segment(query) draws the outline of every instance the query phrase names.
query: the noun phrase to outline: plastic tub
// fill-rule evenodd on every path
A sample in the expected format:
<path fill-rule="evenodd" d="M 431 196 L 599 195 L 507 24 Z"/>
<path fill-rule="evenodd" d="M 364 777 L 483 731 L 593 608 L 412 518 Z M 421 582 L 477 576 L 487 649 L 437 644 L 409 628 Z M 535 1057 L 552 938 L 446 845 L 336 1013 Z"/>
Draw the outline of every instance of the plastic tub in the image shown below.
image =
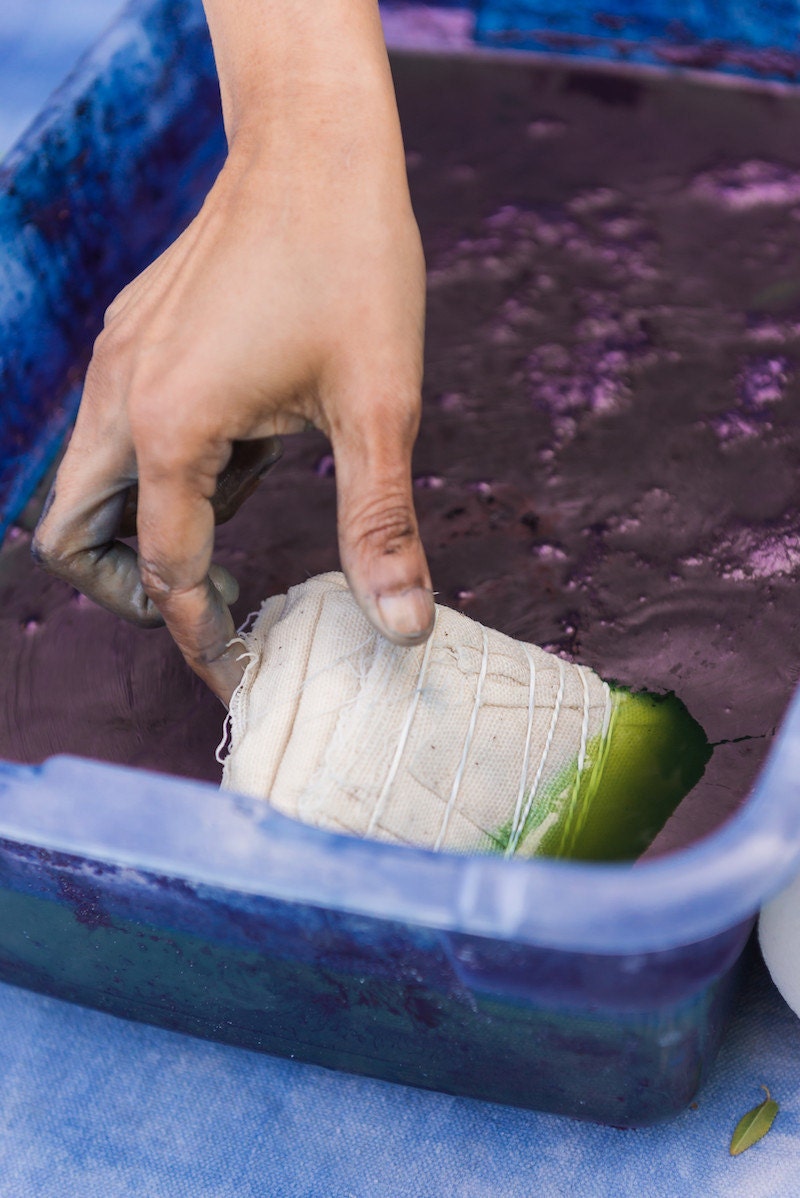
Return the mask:
<path fill-rule="evenodd" d="M 477 39 L 485 45 L 571 54 L 628 63 L 632 62 L 705 69 L 764 78 L 797 81 L 800 71 L 796 32 L 798 13 L 797 0 L 762 0 L 757 4 L 741 4 L 733 0 L 703 0 L 681 3 L 670 0 L 608 0 L 600 10 L 589 4 L 564 5 L 560 0 L 477 0 Z"/>
<path fill-rule="evenodd" d="M 712 1063 L 755 912 L 800 865 L 800 704 L 798 699 L 744 809 L 712 836 L 667 858 L 631 867 L 459 858 L 352 840 L 294 824 L 262 805 L 201 784 L 72 758 L 54 758 L 40 767 L 0 765 L 0 978 L 60 997 L 216 1040 L 401 1082 L 626 1126 L 644 1124 L 676 1114 L 690 1101 Z M 213 67 L 199 7 L 180 3 L 135 4 L 91 54 L 6 165 L 0 208 L 0 338 L 3 396 L 1 499 L 6 522 L 18 513 L 55 450 L 76 406 L 76 388 L 102 308 L 198 205 L 223 153 Z"/>
<path fill-rule="evenodd" d="M 796 870 L 800 849 L 800 706 L 797 701 L 755 793 L 739 816 L 702 844 L 640 868 L 459 858 L 358 841 L 294 824 L 261 803 L 218 792 L 213 787 L 75 759 L 56 757 L 42 767 L 3 766 L 0 782 L 0 975 L 4 980 L 121 1015 L 243 1046 L 396 1081 L 625 1126 L 642 1125 L 677 1113 L 691 1100 L 713 1061 L 733 991 L 738 961 L 759 905 Z"/>

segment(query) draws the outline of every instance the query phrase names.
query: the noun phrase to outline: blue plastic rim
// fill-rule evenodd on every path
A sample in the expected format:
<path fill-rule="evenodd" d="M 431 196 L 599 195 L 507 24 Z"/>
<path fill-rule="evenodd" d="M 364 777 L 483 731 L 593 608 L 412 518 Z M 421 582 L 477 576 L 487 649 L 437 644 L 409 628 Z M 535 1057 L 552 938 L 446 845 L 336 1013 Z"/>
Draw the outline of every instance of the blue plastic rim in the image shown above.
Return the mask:
<path fill-rule="evenodd" d="M 342 836 L 293 822 L 259 800 L 217 791 L 210 785 L 75 758 L 56 757 L 38 767 L 0 765 L 0 838 L 251 895 L 443 930 L 578 953 L 633 954 L 659 952 L 710 939 L 750 919 L 800 869 L 800 698 L 797 694 L 750 800 L 720 830 L 689 848 L 655 861 L 629 866 L 538 860 L 530 862 L 440 854 Z"/>
<path fill-rule="evenodd" d="M 800 78 L 800 3 L 796 0 L 752 0 L 748 3 L 730 0 L 608 0 L 602 4 L 588 3 L 568 4 L 560 0 L 477 0 L 477 40 L 486 45 L 572 54 L 615 61 L 689 67 L 795 82 Z"/>
<path fill-rule="evenodd" d="M 644 1123 L 676 1113 L 690 1100 L 714 1058 L 742 951 L 756 911 L 800 869 L 800 703 L 796 697 L 751 799 L 721 830 L 685 851 L 636 867 L 458 857 L 354 840 L 293 823 L 261 803 L 193 782 L 70 758 L 55 758 L 36 768 L 0 764 L 0 978 L 109 1011 L 253 1048 L 400 1081 L 623 1125 Z M 216 79 L 202 14 L 193 0 L 136 0 L 73 74 L 4 166 L 0 199 L 0 510 L 6 524 L 19 511 L 46 467 L 75 409 L 79 380 L 104 308 L 119 288 L 162 248 L 198 207 L 224 155 Z"/>

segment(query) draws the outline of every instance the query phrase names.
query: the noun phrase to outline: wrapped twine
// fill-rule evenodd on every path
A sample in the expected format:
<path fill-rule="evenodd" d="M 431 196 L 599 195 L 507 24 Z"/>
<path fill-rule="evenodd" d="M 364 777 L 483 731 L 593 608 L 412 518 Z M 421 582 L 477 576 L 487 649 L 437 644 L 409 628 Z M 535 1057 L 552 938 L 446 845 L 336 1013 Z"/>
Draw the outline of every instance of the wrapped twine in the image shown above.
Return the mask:
<path fill-rule="evenodd" d="M 380 637 L 360 611 L 341 573 L 328 573 L 266 600 L 251 630 L 240 635 L 248 665 L 230 706 L 230 750 L 224 762 L 222 786 L 267 799 L 285 815 L 337 832 L 458 853 L 492 852 L 525 857 L 582 855 L 582 840 L 603 815 L 604 778 L 618 790 L 642 756 L 642 729 L 650 726 L 660 701 L 613 688 L 591 671 L 486 627 L 451 609 L 438 605 L 433 634 L 423 646 L 403 649 Z M 688 790 L 683 777 L 674 791 Z M 698 728 L 679 704 L 687 722 Z"/>

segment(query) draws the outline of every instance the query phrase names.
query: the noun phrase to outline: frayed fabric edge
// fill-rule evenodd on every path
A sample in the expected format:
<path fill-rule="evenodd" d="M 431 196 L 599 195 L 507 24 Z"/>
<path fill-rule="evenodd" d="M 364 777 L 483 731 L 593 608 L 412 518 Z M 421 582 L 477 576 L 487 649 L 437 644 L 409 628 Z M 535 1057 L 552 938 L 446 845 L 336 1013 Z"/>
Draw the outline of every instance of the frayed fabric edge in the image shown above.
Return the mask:
<path fill-rule="evenodd" d="M 242 645 L 244 652 L 236 657 L 237 661 L 247 660 L 242 677 L 231 695 L 228 710 L 223 720 L 222 737 L 215 751 L 215 760 L 223 766 L 222 786 L 225 781 L 225 767 L 233 749 L 235 739 L 244 734 L 244 719 L 243 696 L 251 681 L 254 670 L 260 656 L 254 645 L 254 639 L 250 632 L 245 632 L 247 625 L 261 614 L 259 612 L 250 613 L 233 638 L 228 643 L 226 647 L 230 647 L 238 643 Z M 234 726 L 237 732 L 234 737 Z"/>

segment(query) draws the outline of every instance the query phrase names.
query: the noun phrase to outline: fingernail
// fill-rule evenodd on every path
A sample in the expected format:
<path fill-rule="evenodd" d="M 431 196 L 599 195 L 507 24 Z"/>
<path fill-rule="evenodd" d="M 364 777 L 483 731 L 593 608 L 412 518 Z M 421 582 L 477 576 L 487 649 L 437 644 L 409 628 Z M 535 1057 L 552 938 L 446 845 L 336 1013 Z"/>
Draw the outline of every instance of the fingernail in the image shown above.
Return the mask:
<path fill-rule="evenodd" d="M 419 587 L 415 587 L 393 594 L 379 596 L 376 600 L 376 607 L 388 635 L 408 639 L 420 637 L 430 629 L 434 616 L 434 601 L 431 592 Z"/>

